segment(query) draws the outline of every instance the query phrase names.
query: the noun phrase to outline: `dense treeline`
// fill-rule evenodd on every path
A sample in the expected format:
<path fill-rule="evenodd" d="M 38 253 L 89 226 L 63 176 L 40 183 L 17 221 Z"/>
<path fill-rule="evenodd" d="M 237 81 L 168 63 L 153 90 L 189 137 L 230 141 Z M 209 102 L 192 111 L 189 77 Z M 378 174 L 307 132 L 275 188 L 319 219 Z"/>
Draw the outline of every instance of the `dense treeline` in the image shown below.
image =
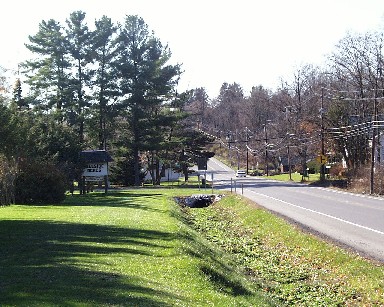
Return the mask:
<path fill-rule="evenodd" d="M 141 183 L 143 166 L 148 169 L 154 184 L 159 184 L 164 166 L 171 165 L 188 176 L 188 166 L 200 156 L 212 156 L 203 146 L 214 137 L 229 150 L 229 158 L 234 162 L 249 154 L 252 167 L 262 167 L 268 174 L 268 168 L 277 169 L 278 162 L 291 156 L 291 163 L 299 169 L 305 169 L 309 160 L 323 152 L 331 162 L 345 161 L 350 174 L 370 166 L 371 173 L 379 168 L 381 146 L 380 141 L 383 107 L 382 101 L 384 85 L 383 66 L 383 33 L 348 34 L 342 38 L 321 68 L 310 65 L 302 65 L 274 91 L 259 85 L 246 94 L 239 83 L 222 83 L 218 97 L 209 97 L 203 87 L 182 93 L 176 91 L 178 81 L 182 74 L 181 65 L 170 63 L 171 53 L 149 29 L 142 18 L 128 15 L 120 25 L 104 15 L 89 28 L 83 11 L 71 13 L 64 24 L 54 20 L 41 21 L 38 32 L 30 36 L 26 46 L 35 56 L 21 65 L 21 76 L 15 83 L 12 99 L 1 95 L 0 116 L 3 124 L 0 128 L 1 174 L 0 189 L 9 191 L 23 167 L 30 169 L 43 168 L 59 170 L 57 176 L 65 172 L 67 180 L 80 177 L 81 168 L 78 164 L 78 152 L 84 149 L 106 149 L 111 152 L 115 160 L 112 178 L 114 182 L 128 185 Z M 0 92 L 4 92 L 6 79 L 1 77 Z M 4 192 L 1 199 L 8 201 L 13 197 Z"/>
<path fill-rule="evenodd" d="M 3 125 L 0 129 L 0 152 L 5 162 L 0 164 L 4 170 L 12 167 L 12 174 L 19 174 L 9 182 L 21 186 L 25 190 L 35 190 L 26 186 L 37 182 L 40 187 L 52 182 L 69 181 L 80 179 L 82 166 L 78 160 L 80 150 L 88 149 L 105 149 L 110 151 L 115 160 L 111 179 L 116 183 L 131 185 L 141 185 L 143 167 L 149 170 L 154 184 L 159 184 L 162 168 L 170 164 L 184 173 L 187 180 L 188 166 L 201 156 L 212 155 L 203 151 L 203 145 L 210 139 L 206 135 L 194 131 L 189 123 L 185 109 L 192 92 L 176 93 L 176 86 L 181 74 L 181 66 L 169 64 L 171 53 L 149 29 L 143 19 L 137 16 L 127 16 L 122 24 L 114 24 L 111 19 L 105 16 L 95 21 L 93 29 L 87 26 L 84 12 L 78 11 L 71 14 L 64 25 L 54 20 L 42 21 L 36 34 L 29 36 L 29 43 L 25 45 L 35 56 L 21 65 L 23 78 L 18 78 L 15 84 L 11 101 L 2 95 L 0 110 Z M 38 199 L 30 195 L 18 200 L 36 202 L 53 199 Z M 44 180 L 34 179 L 32 173 L 39 176 L 45 176 Z M 23 96 L 25 87 L 29 93 Z M 57 187 L 51 191 L 57 193 Z"/>

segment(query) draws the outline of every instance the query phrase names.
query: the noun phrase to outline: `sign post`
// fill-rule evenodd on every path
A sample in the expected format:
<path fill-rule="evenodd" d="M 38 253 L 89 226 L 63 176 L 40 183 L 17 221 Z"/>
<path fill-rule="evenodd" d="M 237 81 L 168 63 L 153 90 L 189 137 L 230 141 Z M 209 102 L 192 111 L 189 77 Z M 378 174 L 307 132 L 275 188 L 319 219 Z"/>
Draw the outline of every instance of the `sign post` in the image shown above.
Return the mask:
<path fill-rule="evenodd" d="M 207 170 L 207 158 L 205 157 L 199 157 L 197 163 L 198 161 L 198 170 Z"/>
<path fill-rule="evenodd" d="M 319 154 L 316 159 L 321 165 L 320 174 L 320 180 L 323 181 L 325 180 L 325 165 L 327 162 L 327 157 L 325 155 L 321 154 Z"/>
<path fill-rule="evenodd" d="M 82 175 L 83 189 L 82 193 L 85 194 L 85 188 L 86 182 L 97 182 L 105 184 L 105 194 L 108 190 L 108 175 L 109 171 L 108 166 L 108 162 L 112 162 L 113 160 L 108 153 L 104 150 L 89 150 L 87 151 L 82 151 L 80 154 L 81 160 L 84 166 Z"/>

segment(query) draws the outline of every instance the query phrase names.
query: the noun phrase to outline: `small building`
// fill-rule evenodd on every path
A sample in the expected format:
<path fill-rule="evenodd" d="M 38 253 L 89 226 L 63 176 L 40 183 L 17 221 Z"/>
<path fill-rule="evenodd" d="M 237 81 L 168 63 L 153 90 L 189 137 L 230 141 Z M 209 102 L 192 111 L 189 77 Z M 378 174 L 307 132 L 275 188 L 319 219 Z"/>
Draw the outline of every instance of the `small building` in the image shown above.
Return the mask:
<path fill-rule="evenodd" d="M 160 173 L 161 178 L 160 179 L 161 182 L 172 181 L 176 181 L 179 179 L 180 175 L 180 173 L 176 171 L 172 168 L 171 167 L 165 168 L 161 162 L 160 165 L 160 169 L 162 170 Z M 147 169 L 145 169 L 145 174 L 144 181 L 151 181 L 152 179 L 152 177 L 149 170 Z"/>

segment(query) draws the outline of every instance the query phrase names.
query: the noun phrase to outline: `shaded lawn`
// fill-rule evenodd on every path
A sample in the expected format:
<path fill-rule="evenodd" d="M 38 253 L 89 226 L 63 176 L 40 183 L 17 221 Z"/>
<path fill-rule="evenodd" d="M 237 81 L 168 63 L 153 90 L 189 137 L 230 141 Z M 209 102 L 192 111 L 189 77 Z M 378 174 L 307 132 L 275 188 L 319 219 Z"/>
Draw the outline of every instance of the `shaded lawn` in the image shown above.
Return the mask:
<path fill-rule="evenodd" d="M 244 305 L 265 304 L 258 293 L 247 286 L 220 254 L 205 245 L 197 235 L 186 227 L 177 216 L 177 211 L 170 196 L 174 194 L 185 195 L 194 192 L 189 190 L 138 189 L 125 192 L 111 193 L 107 196 L 95 193 L 84 196 L 69 196 L 65 202 L 57 206 L 36 206 L 18 205 L 0 208 L 0 305 L 26 305 L 30 306 L 55 305 L 67 306 L 104 305 L 147 306 L 204 306 L 209 304 L 230 305 Z"/>

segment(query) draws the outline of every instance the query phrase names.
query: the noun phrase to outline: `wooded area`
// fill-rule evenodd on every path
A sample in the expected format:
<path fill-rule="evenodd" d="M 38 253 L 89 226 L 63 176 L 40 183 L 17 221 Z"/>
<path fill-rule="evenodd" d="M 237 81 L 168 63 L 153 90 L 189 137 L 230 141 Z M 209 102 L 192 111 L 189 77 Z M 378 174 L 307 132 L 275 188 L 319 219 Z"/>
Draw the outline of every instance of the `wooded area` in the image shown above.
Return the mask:
<path fill-rule="evenodd" d="M 177 92 L 178 81 L 182 76 L 182 67 L 178 64 L 170 64 L 171 52 L 168 46 L 164 46 L 140 16 L 127 16 L 121 25 L 104 16 L 88 27 L 85 12 L 75 11 L 63 24 L 52 19 L 40 23 L 38 32 L 29 36 L 29 42 L 26 46 L 34 56 L 20 65 L 18 77 L 10 93 L 4 74 L 0 74 L 0 121 L 0 187 L 2 204 L 13 202 L 18 189 L 33 191 L 37 185 L 48 186 L 47 182 L 64 182 L 57 190 L 64 191 L 69 182 L 78 179 L 81 174 L 79 151 L 86 149 L 106 149 L 115 159 L 110 180 L 121 185 L 140 185 L 143 179 L 143 168 L 149 170 L 153 184 L 159 184 L 162 170 L 169 165 L 188 176 L 188 167 L 196 162 L 199 157 L 213 156 L 204 146 L 212 141 L 226 147 L 232 160 L 250 155 L 252 167 L 261 166 L 267 173 L 269 168 L 276 169 L 277 162 L 289 156 L 298 169 L 305 169 L 309 161 L 322 153 L 341 173 L 344 160 L 350 176 L 368 170 L 372 177 L 380 172 L 381 154 L 381 137 L 384 89 L 383 62 L 383 33 L 348 34 L 341 40 L 322 67 L 315 67 L 309 64 L 296 69 L 289 81 L 282 80 L 279 88 L 273 91 L 257 84 L 245 94 L 240 84 L 223 83 L 218 97 L 209 97 L 203 87 L 181 93 Z M 23 201 L 41 201 L 27 195 Z M 376 193 L 381 193 L 382 186 L 375 184 Z M 26 188 L 31 181 L 35 187 Z"/>
<path fill-rule="evenodd" d="M 275 92 L 261 86 L 254 86 L 248 95 L 244 93 L 240 84 L 223 84 L 218 97 L 210 100 L 201 88 L 195 91 L 194 108 L 199 127 L 217 138 L 222 145 L 228 148 L 230 157 L 234 166 L 238 155 L 244 160 L 245 154 L 251 154 L 252 167 L 260 167 L 268 174 L 267 163 L 271 169 L 276 169 L 279 161 L 290 156 L 298 171 L 306 170 L 308 161 L 314 161 L 318 155 L 326 156 L 337 175 L 350 178 L 356 176 L 369 178 L 372 193 L 383 193 L 381 175 L 383 147 L 382 142 L 384 86 L 383 65 L 383 32 L 361 34 L 348 34 L 339 42 L 322 67 L 316 67 L 308 64 L 296 69 L 289 81 L 282 80 L 279 88 Z"/>
<path fill-rule="evenodd" d="M 72 13 L 63 26 L 55 20 L 41 21 L 37 34 L 29 36 L 30 43 L 25 45 L 36 57 L 21 64 L 20 75 L 15 84 L 11 100 L 2 94 L 0 114 L 3 124 L 0 130 L 0 151 L 6 164 L 1 164 L 5 173 L 11 164 L 13 172 L 27 176 L 22 182 L 25 190 L 27 184 L 34 185 L 39 181 L 34 177 L 38 168 L 42 174 L 49 166 L 50 174 L 57 174 L 56 182 L 79 180 L 82 170 L 79 160 L 79 152 L 84 149 L 104 149 L 110 152 L 115 161 L 110 180 L 116 184 L 131 185 L 140 185 L 143 178 L 142 168 L 149 169 L 154 184 L 159 184 L 161 169 L 170 164 L 188 176 L 188 166 L 194 164 L 198 157 L 213 155 L 202 148 L 210 138 L 192 128 L 185 109 L 192 92 L 177 93 L 176 88 L 181 72 L 180 65 L 169 65 L 171 53 L 149 29 L 142 18 L 135 16 L 127 16 L 123 24 L 114 24 L 106 15 L 96 22 L 92 31 L 85 22 L 85 12 L 78 11 Z M 29 94 L 24 95 L 24 86 L 21 80 L 25 80 L 25 85 Z M 13 180 L 17 190 L 19 175 Z M 29 197 L 22 201 L 35 201 Z M 52 173 L 52 167 L 58 171 Z M 41 182 L 39 186 L 48 186 Z"/>

